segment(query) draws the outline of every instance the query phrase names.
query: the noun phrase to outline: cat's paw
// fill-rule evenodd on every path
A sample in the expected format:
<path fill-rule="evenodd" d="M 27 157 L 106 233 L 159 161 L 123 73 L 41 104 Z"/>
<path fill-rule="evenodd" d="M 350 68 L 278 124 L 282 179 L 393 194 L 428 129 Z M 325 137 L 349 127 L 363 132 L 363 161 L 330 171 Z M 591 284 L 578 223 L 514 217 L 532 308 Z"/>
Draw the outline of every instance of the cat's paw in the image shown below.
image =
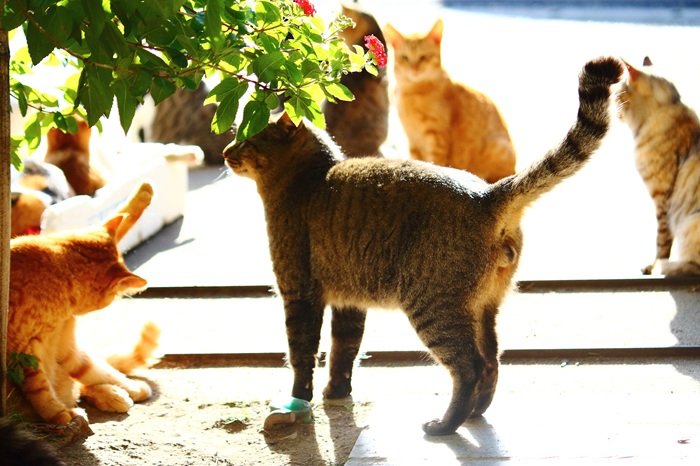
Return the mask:
<path fill-rule="evenodd" d="M 70 409 L 71 410 L 65 410 L 60 412 L 51 418 L 49 421 L 51 424 L 60 425 L 65 425 L 69 423 L 73 418 L 80 414 L 74 410 Z"/>
<path fill-rule="evenodd" d="M 642 268 L 641 271 L 643 275 L 651 275 L 655 265 L 655 263 L 652 263 Z"/>
<path fill-rule="evenodd" d="M 433 420 L 422 425 L 423 430 L 427 435 L 436 436 L 441 436 L 453 434 L 457 429 L 439 420 Z"/>
<path fill-rule="evenodd" d="M 105 412 L 126 413 L 133 405 L 133 401 L 127 391 L 115 385 L 107 384 L 97 384 L 99 385 L 84 386 L 81 391 L 82 398 L 94 406 L 99 410 Z"/>
<path fill-rule="evenodd" d="M 324 388 L 323 392 L 324 398 L 329 399 L 340 399 L 348 397 L 352 393 L 352 388 L 350 379 L 345 379 L 338 383 L 334 385 L 330 383 Z"/>
<path fill-rule="evenodd" d="M 129 382 L 124 388 L 128 393 L 130 397 L 134 402 L 138 402 L 146 400 L 150 398 L 152 394 L 152 389 L 146 382 L 138 380 L 129 379 Z"/>

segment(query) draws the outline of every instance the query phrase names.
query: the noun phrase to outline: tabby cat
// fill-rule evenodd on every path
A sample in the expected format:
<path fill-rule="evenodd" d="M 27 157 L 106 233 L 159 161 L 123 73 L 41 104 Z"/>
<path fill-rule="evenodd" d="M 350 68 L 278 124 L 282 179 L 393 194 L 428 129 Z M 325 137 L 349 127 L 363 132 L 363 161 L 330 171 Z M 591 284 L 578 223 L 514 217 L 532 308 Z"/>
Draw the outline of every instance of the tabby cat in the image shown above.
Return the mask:
<path fill-rule="evenodd" d="M 215 104 L 203 105 L 209 91 L 203 81 L 195 91 L 180 89 L 155 107 L 155 116 L 149 132 L 144 133 L 144 142 L 173 143 L 187 145 L 198 145 L 204 153 L 204 163 L 211 165 L 223 165 L 222 150 L 236 137 L 233 129 L 222 134 L 216 134 L 211 131 L 211 123 L 217 108 Z"/>
<path fill-rule="evenodd" d="M 25 430 L 19 425 L 13 422 L 8 418 L 0 418 L 0 466 L 64 466 L 64 463 L 58 457 L 54 450 L 43 441 L 38 439 Z"/>
<path fill-rule="evenodd" d="M 63 172 L 70 186 L 76 195 L 83 195 L 94 196 L 95 192 L 106 184 L 106 180 L 92 164 L 90 158 L 90 145 L 91 129 L 85 120 L 76 118 L 79 127 L 75 134 L 64 132 L 58 128 L 51 128 L 47 134 L 47 150 L 43 160 L 60 168 Z"/>
<path fill-rule="evenodd" d="M 400 119 L 408 139 L 411 158 L 451 167 L 466 170 L 491 183 L 515 173 L 516 155 L 505 121 L 493 101 L 484 94 L 463 84 L 453 81 L 442 66 L 440 50 L 443 32 L 443 22 L 439 19 L 427 35 L 403 35 L 388 23 L 385 28 L 385 33 L 395 53 L 394 70 L 396 84 L 396 103 Z"/>
<path fill-rule="evenodd" d="M 642 269 L 644 274 L 658 273 L 666 275 L 700 275 L 700 122 L 696 113 L 683 102 L 675 86 L 668 80 L 626 64 L 627 76 L 622 85 L 622 91 L 618 96 L 621 118 L 631 129 L 635 142 L 635 164 L 655 204 L 657 223 L 656 260 Z M 674 258 L 670 259 L 673 246 Z"/>
<path fill-rule="evenodd" d="M 297 127 L 285 113 L 252 138 L 229 146 L 223 154 L 232 171 L 255 181 L 265 209 L 270 248 L 278 290 L 284 302 L 290 362 L 294 372 L 292 395 L 309 401 L 313 394 L 312 378 L 325 305 L 332 306 L 332 340 L 329 381 L 323 393 L 329 399 L 350 395 L 353 364 L 363 336 L 366 312 L 369 307 L 402 308 L 417 333 L 434 357 L 447 368 L 453 379 L 453 397 L 443 418 L 422 426 L 429 435 L 452 434 L 468 417 L 479 416 L 489 407 L 495 391 L 498 371 L 498 354 L 495 324 L 498 307 L 509 289 L 522 249 L 521 216 L 529 204 L 582 167 L 597 147 L 609 128 L 610 86 L 618 81 L 623 71 L 622 64 L 610 57 L 587 62 L 580 76 L 580 107 L 578 119 L 562 143 L 526 170 L 491 185 L 467 172 L 410 160 L 375 158 L 345 159 L 325 133 L 304 123 Z"/>
<path fill-rule="evenodd" d="M 80 349 L 75 335 L 76 317 L 106 307 L 117 297 L 132 294 L 144 288 L 148 282 L 128 271 L 116 245 L 138 219 L 151 200 L 153 192 L 150 184 L 144 183 L 118 214 L 98 227 L 39 236 L 23 236 L 11 240 L 10 296 L 7 345 L 8 355 L 14 352 L 32 355 L 38 359 L 38 371 L 28 367 L 24 373 L 24 382 L 17 388 L 24 397 L 18 400 L 21 414 L 56 424 L 66 424 L 77 415 L 78 388 L 81 396 L 103 411 L 126 412 L 134 402 L 148 399 L 152 389 L 144 382 L 130 379 L 103 361 Z M 120 370 L 126 372 L 146 365 L 157 344 L 159 329 L 150 322 L 144 328 L 139 342 L 129 355 L 114 359 Z"/>
<path fill-rule="evenodd" d="M 328 132 L 347 157 L 374 156 L 381 156 L 380 148 L 387 138 L 389 122 L 389 104 L 388 85 L 385 68 L 379 68 L 377 77 L 366 71 L 345 74 L 341 79 L 341 83 L 351 91 L 355 97 L 353 101 L 338 101 L 334 103 L 324 103 L 323 109 Z M 343 4 L 341 13 L 356 22 L 354 27 L 343 30 L 340 35 L 349 47 L 356 45 L 365 46 L 364 36 L 375 35 L 384 45 L 385 41 L 382 31 L 375 18 L 370 13 Z"/>

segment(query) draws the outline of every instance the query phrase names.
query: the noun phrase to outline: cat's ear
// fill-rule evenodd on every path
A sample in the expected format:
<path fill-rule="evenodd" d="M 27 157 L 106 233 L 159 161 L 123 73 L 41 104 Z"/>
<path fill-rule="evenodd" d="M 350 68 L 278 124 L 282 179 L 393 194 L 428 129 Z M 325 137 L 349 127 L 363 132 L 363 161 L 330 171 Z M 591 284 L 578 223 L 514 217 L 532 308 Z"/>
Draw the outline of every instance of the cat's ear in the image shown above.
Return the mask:
<path fill-rule="evenodd" d="M 301 127 L 303 123 L 298 126 L 296 125 L 286 111 L 282 113 L 282 114 L 277 121 L 277 126 L 285 131 L 288 135 L 294 134 Z"/>
<path fill-rule="evenodd" d="M 103 226 L 106 229 L 110 236 L 115 237 L 119 227 L 128 214 L 120 214 L 111 218 L 104 223 Z"/>
<path fill-rule="evenodd" d="M 147 281 L 141 277 L 130 272 L 126 272 L 115 277 L 112 283 L 113 289 L 117 295 L 133 294 L 141 290 L 147 286 Z"/>
<path fill-rule="evenodd" d="M 383 31 L 386 38 L 393 48 L 395 48 L 403 42 L 404 38 L 400 32 L 394 28 L 391 24 L 387 23 Z"/>
<path fill-rule="evenodd" d="M 432 39 L 436 44 L 440 44 L 443 36 L 444 24 L 441 18 L 437 19 L 437 20 L 428 34 L 428 37 Z"/>
<path fill-rule="evenodd" d="M 624 59 L 620 61 L 622 61 L 626 68 L 629 76 L 629 79 L 632 80 L 636 79 L 639 76 L 640 72 L 626 61 Z"/>

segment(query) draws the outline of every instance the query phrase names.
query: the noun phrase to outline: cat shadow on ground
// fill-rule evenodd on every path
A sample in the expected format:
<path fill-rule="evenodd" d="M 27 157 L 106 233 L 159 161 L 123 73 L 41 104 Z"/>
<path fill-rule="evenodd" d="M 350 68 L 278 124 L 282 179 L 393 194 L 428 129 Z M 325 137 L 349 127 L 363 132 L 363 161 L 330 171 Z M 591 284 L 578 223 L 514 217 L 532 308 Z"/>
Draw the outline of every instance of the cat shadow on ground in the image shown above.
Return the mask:
<path fill-rule="evenodd" d="M 443 444 L 451 450 L 456 459 L 463 463 L 470 458 L 483 458 L 492 457 L 496 452 L 500 451 L 500 441 L 496 430 L 482 415 L 476 418 L 467 420 L 462 426 L 468 430 L 465 434 L 462 428 L 454 434 L 447 436 L 431 436 L 425 435 L 424 440 L 429 443 L 436 444 Z"/>
<path fill-rule="evenodd" d="M 271 433 L 265 436 L 265 440 L 270 450 L 271 451 L 288 457 L 288 464 L 321 464 L 322 458 L 316 435 L 315 420 L 307 424 L 302 422 L 298 422 L 288 426 L 281 426 L 277 428 Z"/>
<path fill-rule="evenodd" d="M 671 295 L 675 303 L 676 309 L 676 313 L 670 324 L 670 330 L 677 340 L 679 346 L 700 346 L 700 295 L 694 291 L 671 291 Z M 677 371 L 682 374 L 696 379 L 700 383 L 700 372 L 695 364 L 684 364 L 680 363 L 675 365 Z"/>
<path fill-rule="evenodd" d="M 357 425 L 353 409 L 354 405 L 352 397 L 348 397 L 341 400 L 335 400 L 331 403 L 326 402 L 314 410 L 314 418 L 309 424 L 299 421 L 289 426 L 281 426 L 265 437 L 267 444 L 271 451 L 288 456 L 288 464 L 331 464 L 328 451 L 321 452 L 318 443 L 316 430 L 328 428 L 333 442 L 333 464 L 341 464 L 346 461 L 363 428 Z"/>
<path fill-rule="evenodd" d="M 195 238 L 189 238 L 183 241 L 178 241 L 183 223 L 183 217 L 181 217 L 170 224 L 165 226 L 159 233 L 124 255 L 124 259 L 125 263 L 130 270 L 135 270 L 145 264 L 159 253 L 178 248 L 193 242 Z M 156 247 L 151 246 L 155 243 Z"/>

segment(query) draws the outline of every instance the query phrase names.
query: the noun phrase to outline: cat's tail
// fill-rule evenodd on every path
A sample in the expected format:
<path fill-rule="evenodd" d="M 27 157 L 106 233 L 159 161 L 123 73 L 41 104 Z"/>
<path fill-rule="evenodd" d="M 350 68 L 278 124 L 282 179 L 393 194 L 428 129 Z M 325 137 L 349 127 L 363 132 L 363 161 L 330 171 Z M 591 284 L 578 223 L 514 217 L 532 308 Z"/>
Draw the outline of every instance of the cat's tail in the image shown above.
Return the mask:
<path fill-rule="evenodd" d="M 612 86 L 620 80 L 623 72 L 623 64 L 616 59 L 609 57 L 601 57 L 586 63 L 579 75 L 579 108 L 576 122 L 559 145 L 550 150 L 544 157 L 516 174 L 498 181 L 492 187 L 492 194 L 499 198 L 512 209 L 517 210 L 524 208 L 543 194 L 551 190 L 561 181 L 577 172 L 597 149 L 609 128 L 610 122 Z"/>
<path fill-rule="evenodd" d="M 157 349 L 161 332 L 160 328 L 153 322 L 147 322 L 142 329 L 139 340 L 128 354 L 113 355 L 106 358 L 107 362 L 113 367 L 119 371 L 127 375 L 139 368 L 149 367 L 158 361 L 154 357 L 155 350 Z"/>
<path fill-rule="evenodd" d="M 119 210 L 118 214 L 127 214 L 117 229 L 115 236 L 115 240 L 119 242 L 139 219 L 146 208 L 150 205 L 154 192 L 152 186 L 147 182 L 143 182 L 136 191 L 124 205 Z"/>

